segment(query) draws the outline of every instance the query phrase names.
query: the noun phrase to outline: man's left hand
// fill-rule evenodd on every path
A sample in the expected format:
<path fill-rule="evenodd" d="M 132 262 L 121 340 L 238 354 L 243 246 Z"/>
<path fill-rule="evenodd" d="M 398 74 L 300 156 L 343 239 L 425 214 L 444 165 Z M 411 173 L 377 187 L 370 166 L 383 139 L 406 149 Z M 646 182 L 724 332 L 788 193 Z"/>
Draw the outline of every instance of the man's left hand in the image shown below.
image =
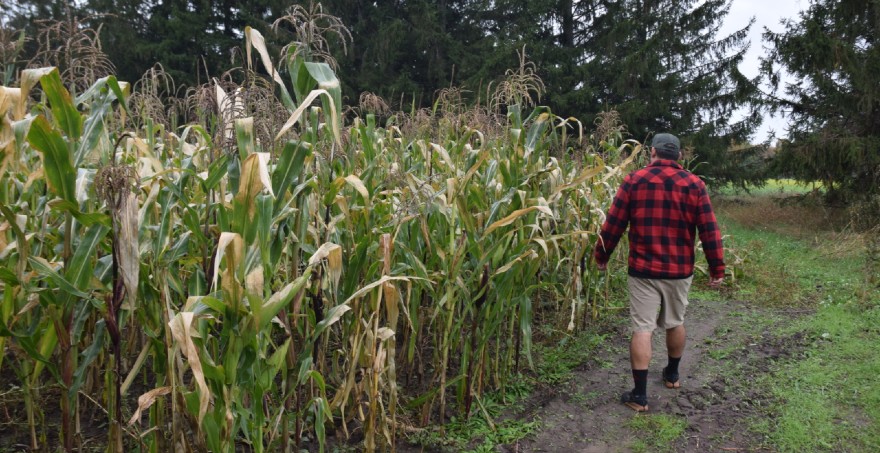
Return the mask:
<path fill-rule="evenodd" d="M 715 288 L 719 288 L 723 282 L 724 278 L 725 277 L 721 277 L 719 278 L 710 278 L 709 285 L 710 287 Z"/>

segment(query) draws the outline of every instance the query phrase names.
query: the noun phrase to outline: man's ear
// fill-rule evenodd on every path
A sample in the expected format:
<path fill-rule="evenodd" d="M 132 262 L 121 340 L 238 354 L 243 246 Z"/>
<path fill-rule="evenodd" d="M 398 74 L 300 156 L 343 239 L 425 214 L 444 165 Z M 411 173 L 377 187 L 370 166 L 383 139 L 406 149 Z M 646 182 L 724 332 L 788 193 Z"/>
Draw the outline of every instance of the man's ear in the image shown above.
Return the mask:
<path fill-rule="evenodd" d="M 651 147 L 650 158 L 654 159 L 657 158 L 656 149 L 655 147 Z"/>

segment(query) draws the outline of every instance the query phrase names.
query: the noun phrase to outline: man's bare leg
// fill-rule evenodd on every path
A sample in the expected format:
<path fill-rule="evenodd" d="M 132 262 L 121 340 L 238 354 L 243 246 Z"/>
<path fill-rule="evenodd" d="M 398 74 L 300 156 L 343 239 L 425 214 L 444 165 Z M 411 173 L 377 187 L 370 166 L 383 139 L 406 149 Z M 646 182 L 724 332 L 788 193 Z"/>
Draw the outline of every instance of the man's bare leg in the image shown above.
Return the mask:
<path fill-rule="evenodd" d="M 669 362 L 663 372 L 663 380 L 667 388 L 680 388 L 678 368 L 681 358 L 683 354 L 686 342 L 686 331 L 684 325 L 680 325 L 666 330 L 666 342 Z"/>
<path fill-rule="evenodd" d="M 677 358 L 681 358 L 683 354 L 686 342 L 686 331 L 684 325 L 679 325 L 679 326 L 666 330 L 666 344 L 669 357 Z"/>
<path fill-rule="evenodd" d="M 652 331 L 645 331 L 643 332 L 637 332 L 633 333 L 630 346 L 631 362 L 632 369 L 637 370 L 648 370 L 652 352 Z"/>
<path fill-rule="evenodd" d="M 652 331 L 646 331 L 644 332 L 636 332 L 632 335 L 630 347 L 631 362 L 634 387 L 632 391 L 625 393 L 622 397 L 622 402 L 631 408 L 637 411 L 643 411 L 648 410 L 647 397 L 647 380 L 648 368 L 651 356 L 651 347 Z"/>

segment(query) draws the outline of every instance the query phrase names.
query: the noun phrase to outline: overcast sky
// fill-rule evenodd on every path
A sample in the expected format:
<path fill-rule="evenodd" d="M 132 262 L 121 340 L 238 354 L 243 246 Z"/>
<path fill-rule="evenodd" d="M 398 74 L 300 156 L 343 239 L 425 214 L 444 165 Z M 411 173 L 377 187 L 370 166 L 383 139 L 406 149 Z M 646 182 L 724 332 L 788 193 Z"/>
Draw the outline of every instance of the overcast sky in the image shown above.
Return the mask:
<path fill-rule="evenodd" d="M 755 22 L 750 31 L 749 38 L 751 45 L 740 67 L 741 71 L 749 78 L 758 75 L 759 59 L 765 52 L 761 36 L 765 27 L 778 32 L 784 29 L 780 22 L 784 18 L 796 19 L 799 12 L 809 6 L 809 0 L 733 0 L 729 13 L 718 35 L 723 36 L 745 26 L 751 18 L 755 17 Z M 771 129 L 775 131 L 778 139 L 786 136 L 786 120 L 778 115 L 772 119 L 768 115 L 752 140 L 763 141 Z"/>

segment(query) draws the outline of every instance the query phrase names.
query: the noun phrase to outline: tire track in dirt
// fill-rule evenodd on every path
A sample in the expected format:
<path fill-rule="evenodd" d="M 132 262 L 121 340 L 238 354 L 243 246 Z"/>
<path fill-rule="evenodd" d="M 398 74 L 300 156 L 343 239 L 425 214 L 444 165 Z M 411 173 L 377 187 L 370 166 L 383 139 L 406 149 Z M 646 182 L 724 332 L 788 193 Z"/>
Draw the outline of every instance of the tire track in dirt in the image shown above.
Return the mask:
<path fill-rule="evenodd" d="M 632 387 L 628 348 L 629 333 L 627 325 L 619 328 L 610 341 L 611 346 L 600 350 L 591 362 L 578 369 L 568 383 L 534 397 L 519 418 L 541 420 L 542 430 L 516 444 L 503 447 L 506 452 L 627 452 L 637 436 L 626 422 L 640 415 L 619 403 L 620 394 Z M 682 388 L 678 390 L 667 389 L 662 385 L 660 373 L 666 362 L 665 336 L 661 330 L 655 331 L 648 387 L 650 414 L 664 414 L 684 418 L 688 425 L 684 438 L 669 447 L 675 451 L 714 451 L 723 448 L 739 448 L 753 442 L 741 438 L 739 426 L 747 411 L 741 411 L 739 402 L 725 396 L 729 385 L 718 377 L 716 367 L 710 366 L 709 350 L 714 342 L 723 342 L 726 329 L 716 332 L 727 321 L 731 311 L 743 308 L 742 303 L 691 301 L 686 321 L 687 345 L 680 369 Z"/>

